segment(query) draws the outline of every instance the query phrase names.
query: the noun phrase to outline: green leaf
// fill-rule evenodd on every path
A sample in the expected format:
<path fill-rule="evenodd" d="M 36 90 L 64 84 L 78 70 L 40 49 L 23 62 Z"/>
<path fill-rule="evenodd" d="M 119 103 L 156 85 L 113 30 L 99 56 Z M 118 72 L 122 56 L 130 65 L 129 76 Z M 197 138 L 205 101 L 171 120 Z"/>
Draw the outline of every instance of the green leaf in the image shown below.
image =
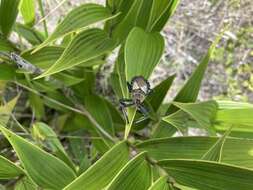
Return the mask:
<path fill-rule="evenodd" d="M 163 121 L 164 121 L 173 126 L 174 127 L 183 134 L 185 134 L 186 133 L 188 128 L 187 127 L 187 122 L 189 118 L 188 114 L 185 112 L 181 110 L 179 110 L 167 116 L 163 117 Z"/>
<path fill-rule="evenodd" d="M 253 185 L 252 181 L 253 177 L 253 170 L 246 169 L 237 167 L 231 165 L 221 164 L 215 162 L 195 160 L 164 160 L 157 163 L 164 169 L 174 178 L 177 183 L 199 189 L 200 190 L 246 190 L 253 189 Z"/>
<path fill-rule="evenodd" d="M 224 143 L 225 143 L 226 138 L 229 134 L 231 130 L 232 129 L 229 130 L 225 133 L 224 133 L 222 137 L 219 138 L 215 143 L 202 157 L 203 160 L 207 160 L 212 161 L 221 162 L 222 155 Z"/>
<path fill-rule="evenodd" d="M 74 172 L 62 161 L 48 153 L 42 150 L 36 146 L 19 136 L 18 136 L 12 132 L 0 125 L 0 129 L 5 136 L 11 144 L 18 156 L 21 161 L 23 166 L 24 166 L 25 170 L 34 182 L 41 187 L 44 188 L 59 190 L 69 183 L 74 180 L 75 176 Z"/>
<path fill-rule="evenodd" d="M 221 33 L 215 40 L 210 47 L 207 53 L 203 59 L 194 72 L 184 85 L 180 91 L 179 91 L 174 99 L 175 102 L 183 102 L 181 103 L 195 102 L 197 98 L 204 75 L 210 59 L 212 56 L 216 46 L 220 40 L 221 37 L 223 33 Z M 178 110 L 178 108 L 173 105 L 172 105 L 168 108 L 167 113 L 168 114 L 170 114 Z"/>
<path fill-rule="evenodd" d="M 114 136 L 114 128 L 112 120 L 111 115 L 105 101 L 100 97 L 98 95 L 92 94 L 85 97 L 85 107 L 94 118 L 107 132 L 113 136 Z"/>
<path fill-rule="evenodd" d="M 32 182 L 32 180 L 27 177 L 24 177 L 22 178 L 17 182 L 15 186 L 15 190 L 37 190 L 38 188 L 34 182 Z"/>
<path fill-rule="evenodd" d="M 15 68 L 13 66 L 6 64 L 0 64 L 0 80 L 9 81 L 9 80 L 13 80 L 15 79 L 16 71 L 15 73 Z"/>
<path fill-rule="evenodd" d="M 10 179 L 15 178 L 19 176 L 24 175 L 24 171 L 19 167 L 12 162 L 7 159 L 4 157 L 0 155 L 0 179 Z"/>
<path fill-rule="evenodd" d="M 168 180 L 167 178 L 169 177 L 165 176 L 162 176 L 164 177 L 161 177 L 153 183 L 153 185 L 147 190 L 171 190 L 167 181 Z"/>
<path fill-rule="evenodd" d="M 104 21 L 111 19 L 115 17 L 115 15 L 112 15 L 108 9 L 100 5 L 96 4 L 84 4 L 69 12 L 62 22 L 58 25 L 54 32 L 50 35 L 48 39 L 34 50 L 34 52 L 46 46 L 50 43 L 61 37 L 63 37 L 78 30 L 82 29 L 91 25 L 97 22 Z"/>
<path fill-rule="evenodd" d="M 171 16 L 172 16 L 176 9 L 180 1 L 178 0 L 169 0 L 171 1 L 163 0 L 153 0 L 153 4 L 150 18 L 149 23 L 149 29 L 153 31 L 161 31 Z"/>
<path fill-rule="evenodd" d="M 167 93 L 171 86 L 175 78 L 175 75 L 171 75 L 173 76 L 170 76 L 166 79 L 160 83 L 160 84 L 153 88 L 153 92 L 146 98 L 147 102 L 149 102 L 151 105 L 154 111 L 158 111 L 162 104 L 164 99 L 167 94 Z"/>
<path fill-rule="evenodd" d="M 164 48 L 164 41 L 162 36 L 158 33 L 148 33 L 143 30 L 143 29 L 135 27 L 130 33 L 126 41 L 125 50 L 125 59 L 126 77 L 127 81 L 131 81 L 132 78 L 136 76 L 142 76 L 147 79 L 148 79 L 153 70 L 158 63 L 162 55 Z"/>
<path fill-rule="evenodd" d="M 12 113 L 13 110 L 16 104 L 19 97 L 19 95 L 17 96 L 5 104 L 6 105 L 0 106 L 0 125 L 4 125 L 5 126 L 8 122 Z"/>
<path fill-rule="evenodd" d="M 207 102 L 191 103 L 185 103 L 173 102 L 173 104 L 182 110 L 187 113 L 199 123 L 199 125 L 208 130 L 211 125 L 212 120 L 215 118 L 216 112 L 218 107 L 215 101 L 205 101 Z"/>
<path fill-rule="evenodd" d="M 30 26 L 23 25 L 19 23 L 16 23 L 15 27 L 14 28 L 15 32 L 16 32 L 21 36 L 26 39 L 29 43 L 33 45 L 37 45 L 43 42 L 44 40 L 44 36 L 38 31 L 33 28 L 29 27 Z"/>
<path fill-rule="evenodd" d="M 20 0 L 1 0 L 0 5 L 0 30 L 2 34 L 6 37 L 9 35 L 15 22 L 16 18 L 18 14 L 18 8 Z"/>
<path fill-rule="evenodd" d="M 220 123 L 224 123 L 241 126 L 243 127 L 244 125 L 247 126 L 253 126 L 253 119 L 252 115 L 253 111 L 253 108 L 240 108 L 236 109 L 223 109 L 218 111 L 216 115 L 215 122 Z"/>
<path fill-rule="evenodd" d="M 110 51 L 115 48 L 115 43 L 103 30 L 97 29 L 91 29 L 83 31 L 76 36 L 65 50 L 61 56 L 57 61 L 56 63 L 51 66 L 48 70 L 36 78 L 36 79 L 51 75 L 84 63 L 92 59 L 100 56 Z M 86 66 L 89 67 L 88 63 Z"/>
<path fill-rule="evenodd" d="M 125 16 L 122 18 L 118 18 L 121 19 L 120 23 L 115 26 L 115 28 L 112 33 L 113 38 L 118 40 L 120 42 L 126 39 L 126 38 L 131 30 L 137 25 L 138 17 L 139 14 L 142 6 L 144 2 L 143 0 L 134 0 L 130 2 L 130 0 L 122 3 L 123 12 L 122 16 Z M 124 8 L 123 6 L 124 4 Z"/>
<path fill-rule="evenodd" d="M 105 188 L 117 174 L 126 163 L 128 162 L 129 158 L 129 153 L 128 148 L 126 144 L 126 142 L 120 142 L 120 143 L 114 146 L 111 150 L 106 153 L 95 163 L 87 170 L 66 187 L 65 186 L 64 190 L 75 190 L 84 188 L 91 190 L 96 190 Z"/>
<path fill-rule="evenodd" d="M 56 134 L 49 126 L 44 123 L 40 122 L 38 122 L 33 125 L 32 132 L 33 138 L 38 141 L 42 141 L 42 143 L 44 143 L 49 146 L 50 149 L 53 153 L 55 155 L 63 161 L 71 168 L 75 171 L 75 167 L 73 163 L 67 154 L 64 148 L 58 138 Z"/>
<path fill-rule="evenodd" d="M 30 92 L 29 95 L 29 102 L 32 109 L 35 114 L 35 117 L 39 120 L 44 117 L 45 113 L 45 110 L 43 100 L 41 97 L 35 94 Z"/>
<path fill-rule="evenodd" d="M 33 25 L 35 21 L 35 0 L 21 0 L 19 10 L 20 8 L 20 11 L 26 25 L 33 26 Z"/>
<path fill-rule="evenodd" d="M 30 53 L 34 50 L 29 50 L 25 52 L 22 53 L 22 57 L 26 60 L 38 67 L 42 69 L 47 69 L 51 67 L 60 57 L 62 54 L 64 50 L 64 48 L 57 46 L 49 46 L 44 48 L 43 48 L 35 53 Z"/>
<path fill-rule="evenodd" d="M 168 138 L 164 138 L 148 140 L 143 142 L 136 145 L 138 150 L 143 151 L 147 151 L 149 156 L 157 160 L 170 159 L 180 159 L 178 158 L 187 159 L 201 159 L 202 157 L 219 139 L 218 137 L 172 137 Z M 253 140 L 247 139 L 237 138 L 233 138 L 227 137 L 222 149 L 221 162 L 251 168 L 253 168 Z"/>
<path fill-rule="evenodd" d="M 219 110 L 228 109 L 240 109 L 249 108 L 253 108 L 253 104 L 248 103 L 244 102 L 240 102 L 228 101 L 216 101 L 218 105 L 219 109 Z"/>
<path fill-rule="evenodd" d="M 152 182 L 152 174 L 150 165 L 145 159 L 146 154 L 145 153 L 141 153 L 134 158 L 120 171 L 107 188 L 107 190 L 137 190 L 135 189 L 142 190 L 147 190 L 150 186 Z"/>

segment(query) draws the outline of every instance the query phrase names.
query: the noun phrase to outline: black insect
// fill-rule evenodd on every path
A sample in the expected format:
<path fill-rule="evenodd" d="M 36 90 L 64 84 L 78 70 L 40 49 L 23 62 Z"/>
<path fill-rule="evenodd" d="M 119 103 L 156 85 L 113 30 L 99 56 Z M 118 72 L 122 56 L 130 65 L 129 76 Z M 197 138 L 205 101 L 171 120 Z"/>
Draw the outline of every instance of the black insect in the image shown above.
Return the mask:
<path fill-rule="evenodd" d="M 148 117 L 148 110 L 145 108 L 143 103 L 145 99 L 152 91 L 150 87 L 150 83 L 143 77 L 141 76 L 137 76 L 133 78 L 132 77 L 131 83 L 127 82 L 128 89 L 131 97 L 130 99 L 120 99 L 119 101 L 120 105 L 120 109 L 122 112 L 127 123 L 129 123 L 129 121 L 126 110 L 126 107 L 135 106 L 136 106 L 137 110 L 145 116 L 143 117 Z"/>

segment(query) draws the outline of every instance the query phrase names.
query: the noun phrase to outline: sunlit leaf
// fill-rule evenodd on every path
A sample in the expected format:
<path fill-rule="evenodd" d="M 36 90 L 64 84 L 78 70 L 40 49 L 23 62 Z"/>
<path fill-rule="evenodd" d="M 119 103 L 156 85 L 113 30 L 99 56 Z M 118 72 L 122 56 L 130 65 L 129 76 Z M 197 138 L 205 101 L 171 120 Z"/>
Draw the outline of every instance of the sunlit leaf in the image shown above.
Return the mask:
<path fill-rule="evenodd" d="M 73 171 L 62 161 L 48 153 L 42 150 L 36 146 L 19 136 L 18 136 L 12 132 L 0 125 L 0 129 L 4 135 L 8 140 L 11 144 L 18 156 L 21 161 L 23 166 L 24 166 L 25 170 L 35 183 L 41 187 L 46 188 L 58 190 L 62 189 L 66 185 L 72 181 L 76 177 Z"/>
<path fill-rule="evenodd" d="M 69 12 L 62 22 L 58 25 L 54 32 L 50 35 L 48 39 L 33 51 L 37 51 L 42 48 L 46 46 L 58 38 L 65 36 L 73 32 L 84 28 L 89 26 L 90 25 L 100 21 L 105 21 L 114 17 L 116 16 L 114 14 L 113 16 L 107 8 L 97 4 L 83 4 Z"/>
<path fill-rule="evenodd" d="M 107 188 L 107 190 L 137 190 L 135 189 L 142 190 L 147 190 L 150 185 L 151 185 L 152 179 L 151 169 L 150 165 L 145 159 L 145 153 L 141 153 L 131 160 L 120 172 L 113 180 Z"/>
<path fill-rule="evenodd" d="M 42 69 L 47 69 L 51 67 L 59 58 L 62 54 L 64 50 L 64 48 L 56 46 L 48 46 L 32 54 L 32 50 L 27 51 L 22 53 L 22 57 L 26 60 L 38 67 Z"/>
<path fill-rule="evenodd" d="M 56 63 L 51 66 L 48 70 L 38 77 L 36 78 L 40 78 L 57 73 L 64 70 L 69 69 L 77 65 L 79 65 L 86 62 L 89 64 L 90 63 L 86 61 L 88 61 L 105 53 L 106 53 L 111 50 L 115 47 L 115 43 L 103 30 L 97 29 L 90 29 L 84 31 L 80 33 L 76 36 L 65 50 L 61 56 L 57 61 Z M 88 67 L 91 65 L 85 65 Z"/>
<path fill-rule="evenodd" d="M 187 159 L 201 159 L 204 154 L 219 140 L 219 137 L 173 137 L 169 138 L 164 138 L 148 140 L 141 143 L 136 146 L 142 151 L 147 151 L 149 156 L 157 160 L 168 159 L 180 159 L 178 158 Z M 227 137 L 222 149 L 221 162 L 237 165 L 245 167 L 253 168 L 253 140 L 248 139 L 234 138 Z"/>
<path fill-rule="evenodd" d="M 0 106 L 0 125 L 4 125 L 5 126 L 8 122 L 9 118 L 10 120 L 11 114 L 16 104 L 19 97 L 20 96 L 17 96 L 11 100 L 4 105 Z"/>
<path fill-rule="evenodd" d="M 32 183 L 32 180 L 27 177 L 24 177 L 20 179 L 15 185 L 15 190 L 37 190 L 38 188 L 36 184 L 35 185 L 33 181 Z"/>
<path fill-rule="evenodd" d="M 165 169 L 174 179 L 177 183 L 199 189 L 200 190 L 215 190 L 213 189 L 222 190 L 240 190 L 253 189 L 253 185 L 252 181 L 253 177 L 253 170 L 242 168 L 237 167 L 230 165 L 222 164 L 214 162 L 207 161 L 193 160 L 165 160 L 158 162 L 158 165 Z"/>
<path fill-rule="evenodd" d="M 169 186 L 168 181 L 167 183 L 168 179 L 167 178 L 169 177 L 165 176 L 162 176 L 164 177 L 161 177 L 153 183 L 153 185 L 147 190 L 172 190 Z"/>
<path fill-rule="evenodd" d="M 118 173 L 121 169 L 128 161 L 129 157 L 129 153 L 128 148 L 126 144 L 126 142 L 121 142 L 113 147 L 111 150 L 106 153 L 86 171 L 82 174 L 75 180 L 66 187 L 65 186 L 64 190 L 72 190 L 81 189 L 84 187 L 90 190 L 96 190 L 105 188 Z"/>
<path fill-rule="evenodd" d="M 19 167 L 12 162 L 7 159 L 4 157 L 0 155 L 0 179 L 10 179 L 15 178 L 19 176 L 24 175 L 24 171 Z"/>
<path fill-rule="evenodd" d="M 67 154 L 64 148 L 58 138 L 55 132 L 47 125 L 41 122 L 38 122 L 33 125 L 32 132 L 33 136 L 36 140 L 46 144 L 50 148 L 53 153 L 54 154 L 63 161 L 70 167 L 75 171 L 75 167 L 73 163 Z"/>
<path fill-rule="evenodd" d="M 182 110 L 187 113 L 199 123 L 203 128 L 208 129 L 211 125 L 212 120 L 215 118 L 216 113 L 217 109 L 217 105 L 215 101 L 205 101 L 207 102 L 191 103 L 184 103 L 174 102 L 173 104 Z"/>
<path fill-rule="evenodd" d="M 222 154 L 224 145 L 226 138 L 229 134 L 231 131 L 231 129 L 229 130 L 225 133 L 224 132 L 223 136 L 218 139 L 215 143 L 202 157 L 203 160 L 215 161 L 220 162 L 222 158 Z"/>
<path fill-rule="evenodd" d="M 159 33 L 148 33 L 143 30 L 143 29 L 135 27 L 131 32 L 128 37 L 126 41 L 125 50 L 125 61 L 126 77 L 127 81 L 131 81 L 132 78 L 136 76 L 142 76 L 147 79 L 148 79 L 153 70 L 157 64 L 158 64 L 163 52 L 164 48 L 164 41 L 162 37 Z"/>
<path fill-rule="evenodd" d="M 170 17 L 172 16 L 176 9 L 178 4 L 179 4 L 180 0 L 169 0 L 171 1 L 165 0 L 153 0 L 153 4 L 150 18 L 149 23 L 149 29 L 153 31 L 160 31 L 165 25 Z"/>
<path fill-rule="evenodd" d="M 34 24 L 35 20 L 35 0 L 21 0 L 20 5 L 20 7 L 19 8 L 23 18 L 26 25 L 28 25 L 32 26 Z"/>

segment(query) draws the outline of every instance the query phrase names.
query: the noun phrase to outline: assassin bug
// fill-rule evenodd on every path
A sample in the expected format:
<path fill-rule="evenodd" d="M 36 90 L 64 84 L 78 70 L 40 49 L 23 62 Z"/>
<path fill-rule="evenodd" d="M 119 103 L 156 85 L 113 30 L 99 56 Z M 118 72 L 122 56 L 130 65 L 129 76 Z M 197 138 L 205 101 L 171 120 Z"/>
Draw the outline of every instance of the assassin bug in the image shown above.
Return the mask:
<path fill-rule="evenodd" d="M 150 83 L 142 76 L 137 76 L 133 78 L 132 77 L 131 83 L 127 82 L 128 90 L 130 94 L 131 98 L 129 99 L 121 99 L 119 100 L 120 108 L 127 123 L 129 123 L 129 120 L 127 115 L 126 108 L 132 106 L 136 106 L 137 110 L 145 116 L 143 117 L 147 117 L 148 116 L 148 112 L 147 108 L 145 108 L 143 103 L 145 99 L 152 91 L 152 90 L 150 87 Z"/>

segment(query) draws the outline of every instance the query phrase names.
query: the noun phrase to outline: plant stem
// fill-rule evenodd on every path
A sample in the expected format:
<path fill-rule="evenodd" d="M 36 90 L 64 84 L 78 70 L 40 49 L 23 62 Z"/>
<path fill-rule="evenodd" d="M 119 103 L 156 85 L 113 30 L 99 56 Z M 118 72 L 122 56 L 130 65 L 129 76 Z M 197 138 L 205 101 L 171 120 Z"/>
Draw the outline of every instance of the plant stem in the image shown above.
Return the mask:
<path fill-rule="evenodd" d="M 51 102 L 56 104 L 64 108 L 80 114 L 88 118 L 93 125 L 95 126 L 98 131 L 106 137 L 113 142 L 115 142 L 115 139 L 100 126 L 97 122 L 87 110 L 83 107 L 82 106 L 81 110 L 64 104 L 45 95 L 25 85 L 21 84 L 16 81 L 15 80 L 15 84 L 16 84 L 33 93 L 46 99 Z"/>
<path fill-rule="evenodd" d="M 38 0 L 39 8 L 42 18 L 46 17 L 45 16 L 45 14 L 43 6 L 42 0 Z M 47 38 L 48 36 L 48 32 L 46 19 L 44 19 L 43 21 L 44 31 Z"/>

